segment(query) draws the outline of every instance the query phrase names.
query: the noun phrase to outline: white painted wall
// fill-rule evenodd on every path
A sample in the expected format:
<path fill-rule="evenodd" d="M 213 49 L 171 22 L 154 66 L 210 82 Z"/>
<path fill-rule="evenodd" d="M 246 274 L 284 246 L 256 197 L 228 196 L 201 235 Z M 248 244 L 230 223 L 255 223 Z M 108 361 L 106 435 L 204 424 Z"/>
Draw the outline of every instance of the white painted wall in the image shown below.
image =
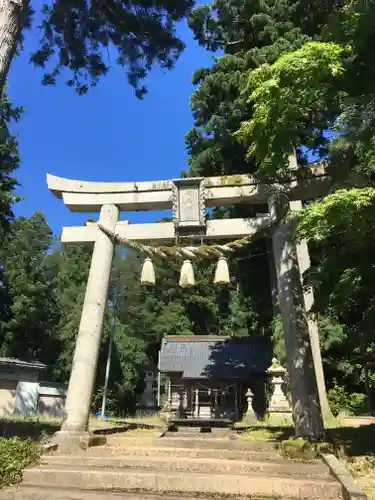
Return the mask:
<path fill-rule="evenodd" d="M 38 415 L 61 416 L 64 414 L 65 401 L 67 390 L 67 385 L 38 381 L 39 374 L 39 370 L 31 369 L 23 367 L 11 366 L 0 368 L 0 382 L 3 381 L 7 385 L 11 384 L 14 388 L 15 396 L 10 403 L 10 397 L 7 398 L 6 412 L 0 408 L 0 414 L 13 415 L 23 417 L 30 417 Z"/>
<path fill-rule="evenodd" d="M 18 383 L 15 402 L 14 415 L 29 417 L 37 415 L 37 410 L 39 391 L 39 386 L 38 382 L 33 382 L 19 381 Z"/>
<path fill-rule="evenodd" d="M 13 408 L 7 408 L 7 415 L 30 416 L 36 415 L 38 387 L 38 381 L 39 371 L 37 370 L 23 367 L 13 366 L 1 366 L 0 373 L 0 380 L 6 382 L 11 382 L 15 384 L 15 397 L 12 403 Z"/>
<path fill-rule="evenodd" d="M 67 385 L 59 384 L 55 384 L 43 382 L 39 382 L 39 390 L 38 405 L 37 409 L 38 415 L 41 415 L 53 417 L 62 417 L 65 412 L 65 403 L 67 391 Z"/>

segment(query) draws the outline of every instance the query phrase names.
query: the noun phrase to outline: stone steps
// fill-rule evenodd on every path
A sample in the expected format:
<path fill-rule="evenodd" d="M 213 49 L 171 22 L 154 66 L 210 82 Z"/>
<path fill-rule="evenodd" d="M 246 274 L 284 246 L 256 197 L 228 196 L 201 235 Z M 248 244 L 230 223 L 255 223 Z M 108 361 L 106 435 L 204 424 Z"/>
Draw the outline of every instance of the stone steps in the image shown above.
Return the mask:
<path fill-rule="evenodd" d="M 211 428 L 211 429 L 192 427 L 180 427 L 173 431 L 173 427 L 166 431 L 165 437 L 195 437 L 204 436 L 210 438 L 222 438 L 220 437 L 226 438 L 230 436 L 236 432 L 231 429 L 225 428 Z"/>
<path fill-rule="evenodd" d="M 318 462 L 311 464 L 296 464 L 288 461 L 276 460 L 263 462 L 233 459 L 211 458 L 195 458 L 168 456 L 114 456 L 110 457 L 81 455 L 75 456 L 54 455 L 43 458 L 42 464 L 45 468 L 59 466 L 69 469 L 73 466 L 106 469 L 142 469 L 162 471 L 234 474 L 244 474 L 280 476 L 301 476 L 318 479 L 323 478 L 329 479 L 328 469 L 323 464 Z"/>
<path fill-rule="evenodd" d="M 203 496 L 232 496 L 241 495 L 247 497 L 282 497 L 305 499 L 335 499 L 340 498 L 340 488 L 339 484 L 323 476 L 318 479 L 306 477 L 298 478 L 294 477 L 253 474 L 249 476 L 245 474 L 227 474 L 169 471 L 137 469 L 131 469 L 121 470 L 72 465 L 67 466 L 57 465 L 51 465 L 25 469 L 23 484 L 30 487 L 41 487 L 99 491 L 139 493 L 153 492 L 162 495 L 172 494 L 176 496 L 192 494 Z"/>
<path fill-rule="evenodd" d="M 231 431 L 219 432 L 211 432 L 213 433 L 205 432 L 180 432 L 168 431 L 162 438 L 175 439 L 179 438 L 198 439 L 234 439 L 231 437 L 235 434 Z"/>
<path fill-rule="evenodd" d="M 193 449 L 197 448 L 202 449 L 231 450 L 236 449 L 256 451 L 269 451 L 277 449 L 279 442 L 269 441 L 245 440 L 239 439 L 219 438 L 205 437 L 203 433 L 201 436 L 187 437 L 180 437 L 168 436 L 159 438 L 155 438 L 151 436 L 140 437 L 134 436 L 118 435 L 108 436 L 107 441 L 107 445 L 112 446 L 120 446 L 124 447 L 131 446 L 155 446 Z"/>
<path fill-rule="evenodd" d="M 178 500 L 213 500 L 213 496 L 207 497 L 203 497 L 199 495 L 178 496 L 170 495 L 161 495 L 149 493 L 121 492 L 122 493 L 104 492 L 96 492 L 71 489 L 60 489 L 44 487 L 45 488 L 38 488 L 23 486 L 20 488 L 10 490 L 0 491 L 0 500 L 90 500 Z M 238 496 L 233 497 L 229 496 L 225 496 L 225 500 L 248 500 L 248 497 Z M 258 497 L 256 500 L 269 500 L 269 499 Z M 274 497 L 274 500 L 277 500 L 281 497 Z M 293 500 L 284 497 L 283 500 Z M 220 499 L 223 497 L 215 497 Z"/>
<path fill-rule="evenodd" d="M 237 449 L 228 450 L 226 449 L 213 449 L 207 448 L 203 449 L 195 448 L 190 449 L 158 446 L 155 442 L 147 446 L 121 446 L 121 443 L 117 445 L 107 445 L 103 447 L 94 447 L 89 449 L 86 456 L 101 457 L 101 458 L 121 455 L 122 456 L 155 457 L 164 456 L 178 458 L 197 458 L 209 460 L 211 459 L 240 460 L 259 461 L 263 462 L 273 460 L 279 460 L 285 462 L 274 450 L 270 451 L 257 451 Z"/>
<path fill-rule="evenodd" d="M 107 445 L 91 448 L 87 451 L 65 455 L 57 452 L 42 457 L 41 465 L 24 470 L 24 480 L 20 487 L 0 493 L 0 500 L 118 500 L 120 496 L 126 500 L 243 500 L 297 500 L 330 500 L 342 498 L 340 485 L 329 476 L 327 467 L 318 461 L 307 464 L 283 459 L 277 452 L 275 442 L 223 438 L 209 439 L 202 437 L 177 437 L 155 438 L 152 433 L 108 435 Z"/>

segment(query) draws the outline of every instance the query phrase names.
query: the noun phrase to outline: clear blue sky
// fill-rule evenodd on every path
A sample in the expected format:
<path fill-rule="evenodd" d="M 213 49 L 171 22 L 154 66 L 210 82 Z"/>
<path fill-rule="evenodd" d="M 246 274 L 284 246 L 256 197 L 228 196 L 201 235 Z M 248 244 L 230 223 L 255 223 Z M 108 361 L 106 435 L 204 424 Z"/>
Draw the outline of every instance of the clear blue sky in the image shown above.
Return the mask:
<path fill-rule="evenodd" d="M 26 110 L 15 130 L 19 137 L 22 164 L 16 175 L 21 185 L 17 191 L 26 199 L 14 207 L 16 215 L 29 216 L 37 210 L 43 211 L 55 233 L 59 233 L 63 225 L 81 225 L 88 215 L 72 213 L 48 191 L 46 184 L 46 173 L 80 180 L 117 181 L 153 180 L 178 177 L 181 170 L 187 168 L 187 157 L 184 144 L 184 136 L 192 124 L 192 117 L 188 102 L 192 91 L 191 78 L 194 69 L 211 64 L 212 55 L 204 51 L 193 39 L 187 26 L 183 22 L 177 31 L 188 46 L 173 71 L 166 72 L 156 69 L 151 73 L 147 81 L 149 92 L 142 102 L 136 99 L 121 69 L 114 67 L 88 95 L 80 97 L 61 80 L 55 87 L 43 87 L 40 82 L 41 72 L 29 64 L 29 56 L 36 43 L 36 31 L 27 33 L 24 52 L 14 60 L 11 70 L 8 93 L 13 104 L 24 106 Z M 153 221 L 160 213 L 131 213 L 129 218 L 123 213 L 122 219 L 128 218 L 133 222 Z M 44 2 L 37 0 L 33 3 L 36 8 Z"/>

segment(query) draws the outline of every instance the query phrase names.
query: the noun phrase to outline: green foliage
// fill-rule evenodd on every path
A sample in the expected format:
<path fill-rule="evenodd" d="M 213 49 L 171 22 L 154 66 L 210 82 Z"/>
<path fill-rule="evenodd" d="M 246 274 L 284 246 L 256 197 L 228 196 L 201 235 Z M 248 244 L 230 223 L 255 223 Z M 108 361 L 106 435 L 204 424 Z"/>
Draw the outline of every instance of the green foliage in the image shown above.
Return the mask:
<path fill-rule="evenodd" d="M 298 232 L 300 238 L 304 238 L 311 242 L 311 248 L 314 255 L 313 264 L 305 279 L 315 290 L 315 312 L 331 318 L 334 324 L 339 325 L 339 331 L 331 331 L 328 338 L 339 340 L 330 345 L 326 361 L 328 374 L 337 378 L 340 385 L 344 384 L 348 392 L 358 387 L 358 379 L 363 386 L 364 381 L 361 372 L 361 357 L 374 350 L 373 325 L 375 318 L 375 307 L 373 285 L 375 277 L 372 256 L 375 249 L 374 228 L 374 192 L 373 188 L 339 190 L 321 200 L 309 204 L 301 214 L 301 220 Z"/>
<path fill-rule="evenodd" d="M 197 40 L 209 50 L 225 49 L 224 57 L 216 58 L 212 68 L 198 69 L 193 76 L 193 84 L 198 86 L 192 95 L 190 104 L 194 118 L 194 128 L 187 134 L 186 139 L 191 173 L 195 175 L 220 175 L 253 172 L 255 167 L 254 161 L 246 155 L 246 147 L 234 139 L 233 134 L 240 126 L 241 122 L 250 119 L 251 110 L 240 90 L 244 73 L 254 69 L 263 63 L 273 63 L 280 54 L 299 48 L 308 37 L 302 33 L 301 29 L 294 21 L 305 18 L 302 14 L 295 15 L 299 5 L 296 1 L 284 0 L 276 2 L 271 0 L 251 2 L 232 2 L 228 0 L 221 0 L 214 3 L 212 7 L 202 6 L 193 10 L 189 23 Z"/>
<path fill-rule="evenodd" d="M 148 345 L 141 339 L 131 335 L 126 326 L 119 324 L 116 330 L 113 351 L 109 384 L 109 391 L 107 396 L 108 408 L 106 413 L 110 415 L 128 414 L 135 410 L 135 406 L 143 389 L 143 376 L 149 360 L 147 351 Z M 97 410 L 101 407 L 103 392 L 104 375 L 108 352 L 108 345 L 104 337 L 100 358 L 97 385 L 98 389 L 93 402 L 93 408 Z"/>
<path fill-rule="evenodd" d="M 12 107 L 4 93 L 0 103 L 0 238 L 3 232 L 9 231 L 9 224 L 13 217 L 12 208 L 12 204 L 17 200 L 14 192 L 17 182 L 13 172 L 18 168 L 20 159 L 19 160 L 18 142 L 16 136 L 10 133 L 9 126 L 14 122 L 18 121 L 21 115 L 22 109 L 18 107 Z"/>
<path fill-rule="evenodd" d="M 59 318 L 57 318 L 56 331 L 60 345 L 58 355 L 53 364 L 53 378 L 58 381 L 63 382 L 68 381 L 73 356 L 76 337 L 80 322 L 82 309 L 92 252 L 92 244 L 82 245 L 62 245 L 45 257 L 45 261 L 44 268 L 47 275 L 53 282 L 55 295 L 59 310 Z"/>
<path fill-rule="evenodd" d="M 375 8 L 373 3 L 358 1 L 342 2 L 325 23 L 319 25 L 314 41 L 305 43 L 301 49 L 282 56 L 272 64 L 262 64 L 257 70 L 247 73 L 242 81 L 242 88 L 244 96 L 252 107 L 253 113 L 248 120 L 244 119 L 236 134 L 238 138 L 246 144 L 249 154 L 255 155 L 259 163 L 258 174 L 273 178 L 285 173 L 286 155 L 295 146 L 301 160 L 305 160 L 304 148 L 312 150 L 320 159 L 329 155 L 331 173 L 335 180 L 346 181 L 349 173 L 355 173 L 357 178 L 371 180 L 373 176 L 374 159 L 374 93 L 369 81 L 375 73 L 375 67 L 369 55 L 375 43 L 373 35 L 375 26 Z M 323 136 L 324 130 L 332 130 L 339 134 L 330 142 Z"/>
<path fill-rule="evenodd" d="M 259 167 L 268 177 L 275 178 L 281 173 L 285 175 L 288 165 L 288 154 L 292 153 L 292 147 L 305 146 L 322 156 L 326 152 L 328 141 L 317 141 L 316 130 L 321 131 L 328 127 L 328 121 L 333 110 L 337 109 L 337 102 L 340 95 L 336 87 L 336 81 L 341 79 L 344 73 L 343 59 L 344 49 L 335 43 L 308 42 L 299 50 L 281 55 L 277 61 L 272 64 L 263 64 L 258 68 L 248 72 L 244 89 L 244 93 L 252 107 L 252 114 L 250 120 L 242 122 L 241 126 L 235 135 L 248 145 L 247 155 L 256 157 Z M 303 131 L 303 143 L 299 140 Z M 306 142 L 306 136 L 310 136 L 310 142 Z"/>
<path fill-rule="evenodd" d="M 10 234 L 2 242 L 0 249 L 0 259 L 3 267 L 2 278 L 2 294 L 5 301 L 0 319 L 0 351 L 2 355 L 16 357 L 23 359 L 37 359 L 52 366 L 54 360 L 59 347 L 59 343 L 55 333 L 55 328 L 59 318 L 59 311 L 56 299 L 53 280 L 46 275 L 44 267 L 45 256 L 52 242 L 52 232 L 41 213 L 35 213 L 31 218 L 20 217 L 13 223 Z"/>
<path fill-rule="evenodd" d="M 338 324 L 334 318 L 325 316 L 318 315 L 315 316 L 315 320 L 317 321 L 320 339 L 320 347 L 322 355 L 326 361 L 330 354 L 329 350 L 342 344 L 346 337 L 342 325 Z M 274 317 L 272 323 L 272 329 L 273 333 L 272 337 L 273 345 L 273 352 L 281 364 L 285 365 L 287 360 L 286 357 L 283 326 L 280 314 L 279 316 Z"/>
<path fill-rule="evenodd" d="M 69 0 L 55 0 L 51 5 L 43 4 L 42 11 L 41 36 L 38 50 L 32 55 L 32 61 L 35 65 L 49 68 L 42 82 L 47 85 L 55 83 L 57 78 L 67 68 L 71 74 L 66 84 L 76 88 L 80 94 L 87 92 L 90 81 L 94 86 L 101 76 L 109 72 L 109 61 L 105 60 L 104 55 L 109 49 L 114 51 L 117 65 L 127 68 L 128 81 L 136 90 L 138 97 L 142 97 L 146 90 L 144 86 L 139 84 L 156 62 L 163 68 L 170 69 L 183 49 L 185 44 L 175 35 L 175 26 L 189 11 L 193 4 L 192 0 L 166 0 L 155 2 L 140 0 L 129 2 L 122 1 L 88 2 Z"/>
<path fill-rule="evenodd" d="M 341 112 L 337 119 L 336 127 L 340 135 L 333 140 L 330 150 L 331 156 L 336 159 L 335 164 L 335 174 L 341 179 L 346 179 L 351 173 L 352 181 L 365 180 L 366 183 L 373 183 L 375 168 L 375 147 L 374 136 L 375 114 L 374 90 L 370 82 L 375 73 L 375 68 L 371 54 L 375 46 L 374 32 L 375 28 L 375 6 L 373 2 L 364 2 L 360 0 L 346 2 L 335 18 L 330 31 L 330 37 L 343 45 L 350 45 L 352 57 L 346 61 L 344 84 L 345 98 L 342 104 Z M 341 159 L 341 169 L 339 164 Z"/>
<path fill-rule="evenodd" d="M 346 338 L 346 334 L 342 325 L 338 323 L 334 317 L 318 315 L 317 314 L 316 318 L 318 326 L 320 338 L 320 346 L 323 354 L 328 358 L 330 350 L 338 346 L 342 345 Z"/>
<path fill-rule="evenodd" d="M 374 230 L 375 218 L 375 188 L 362 188 L 344 189 L 338 190 L 322 199 L 309 203 L 300 216 L 300 221 L 298 229 L 298 234 L 301 239 L 306 239 L 317 243 L 322 242 L 340 233 L 345 240 L 346 244 L 357 246 L 364 243 Z"/>
<path fill-rule="evenodd" d="M 0 437 L 0 454 L 1 458 L 0 465 L 0 489 L 20 482 L 22 478 L 22 472 L 24 468 L 31 464 L 38 462 L 40 455 L 40 450 L 39 446 L 31 441 L 16 437 L 12 438 L 8 438 Z"/>
<path fill-rule="evenodd" d="M 362 393 L 348 392 L 334 380 L 334 384 L 332 388 L 328 392 L 328 397 L 330 405 L 332 412 L 335 416 L 344 411 L 350 414 L 356 414 L 361 413 L 365 409 L 366 395 Z"/>

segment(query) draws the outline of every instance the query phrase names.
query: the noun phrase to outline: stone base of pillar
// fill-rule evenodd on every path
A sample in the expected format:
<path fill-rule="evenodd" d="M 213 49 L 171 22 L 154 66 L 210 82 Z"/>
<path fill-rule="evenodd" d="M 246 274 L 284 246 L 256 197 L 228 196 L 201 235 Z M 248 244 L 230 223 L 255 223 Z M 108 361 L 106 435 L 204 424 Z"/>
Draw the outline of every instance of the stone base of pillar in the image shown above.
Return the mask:
<path fill-rule="evenodd" d="M 292 413 L 290 412 L 274 412 L 274 411 L 269 413 L 266 419 L 266 420 L 269 425 L 275 426 L 292 425 L 294 424 L 293 419 Z"/>
<path fill-rule="evenodd" d="M 58 451 L 64 453 L 72 453 L 80 451 L 86 451 L 90 447 L 104 445 L 107 441 L 106 437 L 101 435 L 96 435 L 92 434 L 87 431 L 82 432 L 76 431 L 65 431 L 61 430 L 54 435 L 51 440 L 51 444 L 58 445 Z"/>
<path fill-rule="evenodd" d="M 166 402 L 162 409 L 160 413 L 160 417 L 165 421 L 168 422 L 172 419 L 173 415 L 171 406 L 169 402 Z"/>
<path fill-rule="evenodd" d="M 291 406 L 289 402 L 281 391 L 281 387 L 279 393 L 274 393 L 271 400 L 268 411 L 271 413 L 279 414 L 282 413 L 288 414 L 292 414 L 292 410 Z"/>

